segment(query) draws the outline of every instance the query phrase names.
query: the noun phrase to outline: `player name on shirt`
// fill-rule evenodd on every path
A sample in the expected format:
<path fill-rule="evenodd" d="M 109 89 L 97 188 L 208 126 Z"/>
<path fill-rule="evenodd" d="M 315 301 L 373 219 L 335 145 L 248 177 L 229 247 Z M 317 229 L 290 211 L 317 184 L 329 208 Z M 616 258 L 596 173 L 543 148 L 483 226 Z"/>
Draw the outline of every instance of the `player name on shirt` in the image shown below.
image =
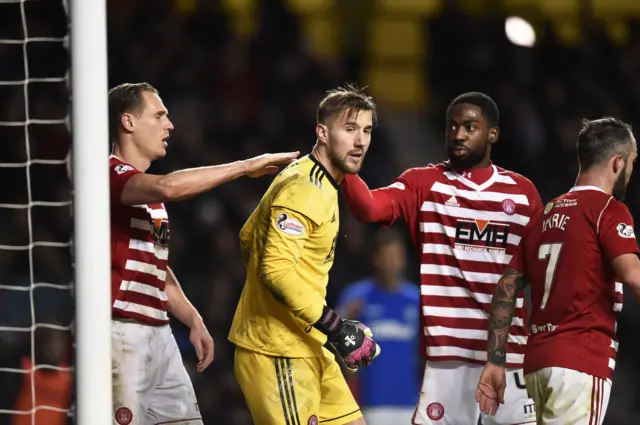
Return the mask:
<path fill-rule="evenodd" d="M 167 212 L 163 204 L 138 205 L 134 206 L 122 205 L 119 200 L 122 189 L 127 179 L 140 172 L 112 155 L 110 159 L 110 173 L 112 216 L 111 222 L 112 242 L 112 317 L 128 318 L 152 325 L 162 325 L 169 322 L 167 311 L 167 296 L 164 290 L 166 278 L 169 251 L 170 231 Z"/>
<path fill-rule="evenodd" d="M 550 229 L 555 228 L 559 229 L 563 232 L 570 218 L 568 215 L 556 213 L 551 216 L 543 220 L 543 224 L 542 231 L 543 233 Z"/>
<path fill-rule="evenodd" d="M 526 178 L 493 165 L 491 175 L 483 184 L 477 184 L 452 170 L 447 163 L 410 170 L 387 190 L 407 190 L 412 187 L 417 192 L 418 212 L 414 222 L 420 233 L 413 240 L 421 246 L 421 300 L 423 319 L 423 345 L 428 360 L 460 360 L 479 363 L 486 362 L 486 343 L 488 324 L 488 313 L 494 288 L 509 262 L 534 211 L 541 206 L 536 189 Z M 517 300 L 517 306 L 508 342 L 507 366 L 516 367 L 522 364 L 527 339 L 525 300 L 520 296 Z M 405 217 L 409 226 L 414 226 L 409 218 Z"/>

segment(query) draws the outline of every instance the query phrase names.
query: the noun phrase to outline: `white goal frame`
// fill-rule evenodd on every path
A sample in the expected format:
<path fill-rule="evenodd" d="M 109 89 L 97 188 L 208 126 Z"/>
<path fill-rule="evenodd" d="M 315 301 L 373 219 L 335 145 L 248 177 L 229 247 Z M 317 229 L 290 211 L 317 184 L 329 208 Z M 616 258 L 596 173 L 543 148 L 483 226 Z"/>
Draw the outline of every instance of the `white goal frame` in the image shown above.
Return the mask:
<path fill-rule="evenodd" d="M 106 0 L 70 0 L 70 20 L 72 112 L 74 213 L 74 235 L 76 326 L 77 355 L 76 362 L 76 425 L 113 425 L 111 351 L 110 208 L 107 158 L 109 153 Z"/>

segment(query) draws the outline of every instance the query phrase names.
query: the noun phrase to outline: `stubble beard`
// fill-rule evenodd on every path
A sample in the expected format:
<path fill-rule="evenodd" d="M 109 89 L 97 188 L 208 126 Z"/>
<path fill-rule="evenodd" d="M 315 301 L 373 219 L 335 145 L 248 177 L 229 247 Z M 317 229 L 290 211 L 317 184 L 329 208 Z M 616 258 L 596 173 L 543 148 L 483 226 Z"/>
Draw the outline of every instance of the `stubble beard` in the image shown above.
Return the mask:
<path fill-rule="evenodd" d="M 486 149 L 482 151 L 467 150 L 467 156 L 463 158 L 458 157 L 452 154 L 452 152 L 447 152 L 450 163 L 453 168 L 458 169 L 469 169 L 475 166 L 481 162 L 484 158 Z"/>
<path fill-rule="evenodd" d="M 622 172 L 615 181 L 613 189 L 613 195 L 615 199 L 622 202 L 626 194 L 627 187 L 626 178 L 626 173 Z"/>

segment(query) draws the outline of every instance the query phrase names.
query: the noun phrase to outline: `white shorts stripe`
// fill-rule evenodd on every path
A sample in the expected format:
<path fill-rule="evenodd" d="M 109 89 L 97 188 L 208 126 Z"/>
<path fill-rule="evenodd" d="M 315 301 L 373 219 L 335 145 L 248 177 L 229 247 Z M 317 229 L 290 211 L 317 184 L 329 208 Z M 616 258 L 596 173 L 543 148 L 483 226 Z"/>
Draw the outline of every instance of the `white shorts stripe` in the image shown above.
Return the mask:
<path fill-rule="evenodd" d="M 599 406 L 598 423 L 601 424 L 604 416 L 603 400 L 604 398 L 604 383 L 602 379 L 598 377 L 599 385 Z"/>

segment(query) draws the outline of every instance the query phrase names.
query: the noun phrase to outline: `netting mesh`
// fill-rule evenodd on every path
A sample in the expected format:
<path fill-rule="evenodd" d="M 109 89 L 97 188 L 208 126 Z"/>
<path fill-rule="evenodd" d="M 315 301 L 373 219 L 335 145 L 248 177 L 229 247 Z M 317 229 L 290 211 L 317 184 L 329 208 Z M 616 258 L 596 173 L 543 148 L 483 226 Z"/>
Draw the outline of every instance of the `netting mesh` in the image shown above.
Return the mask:
<path fill-rule="evenodd" d="M 69 127 L 69 57 L 67 36 L 69 24 L 65 0 L 0 0 L 0 218 L 0 365 L 0 415 L 12 415 L 12 424 L 64 424 L 72 421 L 72 345 L 70 331 L 73 320 L 71 238 L 72 231 L 70 170 L 69 165 L 71 142 Z"/>

